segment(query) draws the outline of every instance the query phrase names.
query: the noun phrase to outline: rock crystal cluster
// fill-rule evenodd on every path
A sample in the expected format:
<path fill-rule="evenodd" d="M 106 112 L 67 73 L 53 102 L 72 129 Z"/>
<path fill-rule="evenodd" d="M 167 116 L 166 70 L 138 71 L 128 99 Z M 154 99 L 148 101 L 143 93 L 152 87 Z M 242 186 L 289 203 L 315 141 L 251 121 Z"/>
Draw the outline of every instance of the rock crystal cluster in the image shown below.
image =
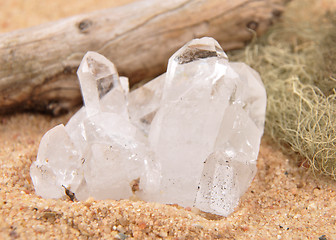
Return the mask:
<path fill-rule="evenodd" d="M 219 44 L 212 38 L 194 39 L 176 52 L 169 60 L 167 72 L 134 91 L 129 92 L 128 78 L 118 76 L 115 66 L 109 60 L 95 52 L 88 52 L 84 57 L 78 71 L 78 75 L 85 106 L 76 113 L 65 126 L 61 124 L 48 131 L 42 138 L 38 152 L 37 160 L 31 165 L 31 176 L 37 194 L 45 198 L 61 198 L 67 195 L 82 201 L 90 197 L 97 199 L 126 199 L 134 195 L 143 200 L 164 203 L 175 203 L 185 207 L 194 206 L 205 212 L 226 216 L 237 206 L 240 197 L 247 189 L 256 173 L 256 162 L 265 119 L 266 93 L 258 73 L 243 63 L 231 63 Z"/>

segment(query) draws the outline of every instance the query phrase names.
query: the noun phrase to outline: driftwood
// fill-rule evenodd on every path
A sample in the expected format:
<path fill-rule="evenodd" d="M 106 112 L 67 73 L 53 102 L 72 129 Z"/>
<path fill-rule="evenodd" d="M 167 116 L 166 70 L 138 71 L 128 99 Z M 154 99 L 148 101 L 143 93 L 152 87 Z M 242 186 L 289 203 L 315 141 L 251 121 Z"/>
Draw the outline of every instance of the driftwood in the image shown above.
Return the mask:
<path fill-rule="evenodd" d="M 115 63 L 121 75 L 129 77 L 132 85 L 145 78 L 154 77 L 165 70 L 167 61 L 171 54 L 188 41 L 194 38 L 205 36 L 211 36 L 217 39 L 225 50 L 240 48 L 253 37 L 253 30 L 258 34 L 264 32 L 274 19 L 281 15 L 284 3 L 288 0 L 193 0 L 174 0 L 170 1 L 154 0 L 136 1 L 131 4 L 119 7 L 76 16 L 58 21 L 26 29 L 0 35 L 0 114 L 20 110 L 33 110 L 42 111 L 58 114 L 80 103 L 81 99 L 77 78 L 75 73 L 84 54 L 89 50 L 101 53 Z"/>

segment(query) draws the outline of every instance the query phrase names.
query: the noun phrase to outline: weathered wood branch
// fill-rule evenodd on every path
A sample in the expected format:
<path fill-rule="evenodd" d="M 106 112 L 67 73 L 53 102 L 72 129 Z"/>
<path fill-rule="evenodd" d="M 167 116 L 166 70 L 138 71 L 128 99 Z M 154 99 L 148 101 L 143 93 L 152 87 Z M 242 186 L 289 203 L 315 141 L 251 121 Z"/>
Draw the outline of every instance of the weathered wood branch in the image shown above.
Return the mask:
<path fill-rule="evenodd" d="M 165 70 L 167 61 L 171 54 L 188 41 L 194 38 L 205 36 L 211 36 L 218 40 L 225 50 L 243 47 L 253 36 L 249 28 L 254 30 L 259 34 L 265 31 L 272 21 L 280 15 L 287 0 L 179 0 L 165 1 L 159 0 L 144 0 L 120 7 L 89 13 L 26 29 L 0 35 L 0 113 L 28 109 L 51 112 L 57 114 L 80 103 L 81 99 L 77 78 L 75 73 L 84 54 L 89 50 L 101 53 L 115 63 L 121 75 L 129 77 L 132 85 L 142 79 L 156 76 Z"/>

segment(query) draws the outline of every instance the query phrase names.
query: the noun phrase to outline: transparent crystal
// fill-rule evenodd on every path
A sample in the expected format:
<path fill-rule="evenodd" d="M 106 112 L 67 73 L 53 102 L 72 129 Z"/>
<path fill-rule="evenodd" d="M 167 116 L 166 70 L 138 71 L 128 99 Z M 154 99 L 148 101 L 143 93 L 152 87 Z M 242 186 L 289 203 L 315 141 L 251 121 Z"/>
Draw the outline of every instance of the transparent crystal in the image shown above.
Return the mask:
<path fill-rule="evenodd" d="M 156 113 L 160 106 L 160 99 L 161 101 L 163 87 L 166 75 L 163 74 L 158 77 L 132 92 L 129 97 L 129 105 L 128 107 L 130 115 L 130 118 L 134 125 L 141 129 L 146 136 L 148 136 L 149 130 L 153 119 Z"/>
<path fill-rule="evenodd" d="M 48 131 L 42 138 L 37 158 L 31 167 L 31 174 L 36 193 L 45 198 L 61 198 L 64 194 L 64 187 L 70 187 L 77 190 L 83 180 L 83 170 L 81 166 L 80 152 L 76 150 L 74 143 L 69 137 L 63 125 L 61 124 Z"/>
<path fill-rule="evenodd" d="M 256 172 L 256 162 L 265 119 L 266 93 L 258 73 L 243 63 L 231 63 L 217 42 L 212 37 L 192 40 L 175 53 L 169 60 L 167 72 L 139 88 L 129 93 L 127 77 L 119 77 L 113 64 L 101 55 L 90 51 L 85 55 L 78 71 L 85 106 L 74 115 L 65 127 L 60 125 L 47 132 L 41 141 L 37 159 L 31 168 L 31 175 L 38 195 L 48 198 L 58 198 L 64 196 L 64 187 L 70 190 L 81 200 L 90 196 L 100 199 L 112 198 L 117 199 L 128 198 L 134 194 L 144 200 L 179 204 L 183 206 L 194 206 L 204 211 L 225 216 L 232 212 L 237 205 L 240 197 L 248 188 Z"/>

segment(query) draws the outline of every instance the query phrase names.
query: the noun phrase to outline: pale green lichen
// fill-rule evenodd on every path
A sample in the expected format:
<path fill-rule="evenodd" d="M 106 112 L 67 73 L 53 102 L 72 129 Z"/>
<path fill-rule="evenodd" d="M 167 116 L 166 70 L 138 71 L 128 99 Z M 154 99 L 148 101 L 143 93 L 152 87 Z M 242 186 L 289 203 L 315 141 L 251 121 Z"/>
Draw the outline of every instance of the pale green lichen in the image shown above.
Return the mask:
<path fill-rule="evenodd" d="M 284 146 L 289 146 L 294 152 L 298 153 L 306 159 L 313 170 L 330 176 L 336 179 L 336 62 L 336 13 L 330 13 L 323 17 L 309 21 L 309 18 L 304 21 L 293 21 L 290 15 L 285 16 L 282 22 L 277 24 L 266 34 L 252 43 L 243 50 L 235 51 L 230 53 L 230 59 L 246 62 L 260 73 L 266 87 L 268 98 L 265 133 L 269 135 Z"/>

